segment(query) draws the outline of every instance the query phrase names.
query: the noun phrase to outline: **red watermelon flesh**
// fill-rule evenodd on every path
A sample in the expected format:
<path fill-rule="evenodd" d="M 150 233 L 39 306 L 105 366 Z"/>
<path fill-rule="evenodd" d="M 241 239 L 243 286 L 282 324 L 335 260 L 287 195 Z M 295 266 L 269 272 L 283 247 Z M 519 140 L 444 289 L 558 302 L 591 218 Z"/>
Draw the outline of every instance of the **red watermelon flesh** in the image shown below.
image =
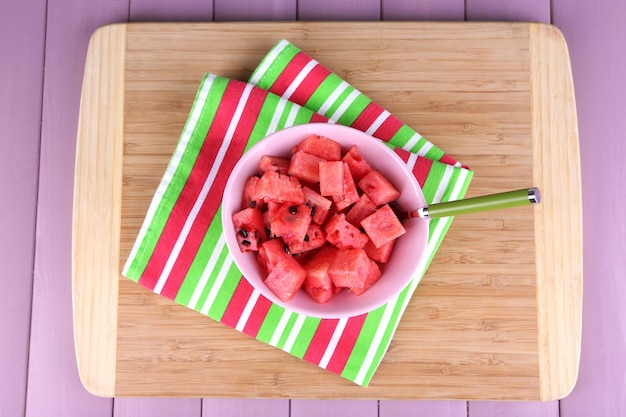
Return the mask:
<path fill-rule="evenodd" d="M 366 162 L 358 151 L 356 144 L 343 156 L 342 160 L 348 164 L 352 176 L 357 183 L 360 180 L 368 173 L 372 170 L 371 166 Z"/>
<path fill-rule="evenodd" d="M 382 274 L 378 265 L 375 261 L 371 260 L 369 262 L 369 267 L 367 275 L 363 287 L 354 287 L 350 288 L 351 292 L 358 296 L 362 294 L 371 287 L 381 278 Z"/>
<path fill-rule="evenodd" d="M 273 236 L 282 237 L 287 240 L 300 241 L 304 240 L 307 231 L 311 222 L 310 208 L 304 204 L 297 205 L 290 203 L 268 203 L 268 218 L 270 225 L 270 229 Z"/>
<path fill-rule="evenodd" d="M 257 260 L 262 267 L 268 272 L 275 268 L 281 259 L 289 256 L 285 250 L 283 241 L 277 238 L 273 238 L 266 241 L 261 244 L 257 257 Z"/>
<path fill-rule="evenodd" d="M 379 248 L 385 244 L 394 240 L 404 234 L 406 231 L 391 208 L 386 204 L 372 214 L 361 221 L 361 225 L 376 248 Z"/>
<path fill-rule="evenodd" d="M 320 194 L 310 188 L 303 186 L 302 190 L 305 196 L 305 202 L 311 209 L 312 221 L 321 226 L 324 223 L 332 205 L 332 201 L 324 197 Z"/>
<path fill-rule="evenodd" d="M 257 168 L 260 174 L 264 174 L 266 172 L 277 172 L 281 174 L 287 174 L 290 162 L 289 158 L 285 158 L 276 156 L 265 155 L 260 158 Z"/>
<path fill-rule="evenodd" d="M 252 177 L 248 177 L 244 185 L 242 201 L 242 208 L 251 207 L 261 208 L 264 204 L 263 196 L 258 194 L 258 184 L 261 178 L 254 176 L 250 176 Z"/>
<path fill-rule="evenodd" d="M 272 202 L 281 203 L 286 202 L 296 204 L 304 204 L 304 195 L 302 191 L 302 186 L 297 178 L 271 171 L 268 171 L 262 175 L 257 184 L 257 195 L 262 196 L 265 202 Z"/>
<path fill-rule="evenodd" d="M 339 143 L 329 138 L 323 136 L 312 134 L 300 142 L 297 146 L 296 150 L 304 151 L 309 154 L 314 155 L 329 161 L 339 161 L 341 158 L 341 147 Z"/>
<path fill-rule="evenodd" d="M 370 261 L 363 249 L 349 249 L 339 251 L 335 257 L 328 270 L 328 274 L 336 287 L 357 288 L 364 287 L 366 278 L 367 278 L 370 266 Z"/>
<path fill-rule="evenodd" d="M 264 282 L 271 291 L 281 300 L 287 302 L 293 298 L 302 286 L 306 277 L 306 273 L 302 266 L 292 257 L 288 256 L 280 259 L 276 265 L 272 268 Z"/>
<path fill-rule="evenodd" d="M 372 170 L 359 181 L 358 184 L 362 191 L 367 194 L 374 203 L 378 206 L 380 206 L 395 200 L 400 196 L 400 192 L 378 171 Z"/>
<path fill-rule="evenodd" d="M 299 254 L 320 248 L 326 243 L 326 240 L 323 232 L 319 225 L 312 223 L 309 226 L 305 236 L 303 240 L 293 239 L 287 237 L 283 238 L 288 247 L 291 254 Z"/>
<path fill-rule="evenodd" d="M 329 275 L 328 270 L 338 251 L 331 246 L 326 246 L 314 255 L 304 266 L 307 276 L 304 282 L 304 289 L 313 299 L 319 303 L 324 303 L 332 299 L 335 292 L 335 288 Z"/>
<path fill-rule="evenodd" d="M 341 213 L 335 213 L 328 221 L 325 225 L 326 236 L 326 240 L 335 246 L 340 249 L 352 249 L 357 248 L 362 249 L 368 241 L 368 237 L 356 227 L 345 220 L 345 214 Z"/>
<path fill-rule="evenodd" d="M 356 186 L 351 174 L 347 163 L 343 162 L 344 166 L 343 173 L 343 193 L 340 195 L 335 195 L 331 196 L 334 203 L 337 211 L 342 211 L 346 209 L 353 204 L 359 201 L 359 195 L 357 191 Z"/>
<path fill-rule="evenodd" d="M 320 194 L 323 196 L 336 196 L 344 194 L 344 163 L 341 161 L 328 161 L 319 163 L 319 182 Z"/>
<path fill-rule="evenodd" d="M 373 213 L 377 208 L 377 207 L 367 195 L 368 194 L 362 194 L 359 199 L 349 210 L 346 214 L 346 220 L 355 226 L 360 227 L 360 222 L 366 217 Z"/>
<path fill-rule="evenodd" d="M 311 183 L 319 183 L 319 163 L 327 161 L 324 159 L 307 153 L 303 151 L 298 151 L 292 156 L 287 173 L 300 179 L 301 181 Z"/>
<path fill-rule="evenodd" d="M 369 258 L 382 264 L 387 263 L 389 260 L 395 244 L 395 240 L 393 240 L 380 246 L 380 248 L 376 248 L 376 247 L 370 239 L 366 244 L 363 249 L 364 249 Z"/>
<path fill-rule="evenodd" d="M 263 215 L 259 209 L 249 207 L 238 212 L 233 215 L 232 218 L 236 233 L 237 240 L 239 247 L 242 252 L 257 251 L 259 247 L 267 238 L 263 221 Z"/>

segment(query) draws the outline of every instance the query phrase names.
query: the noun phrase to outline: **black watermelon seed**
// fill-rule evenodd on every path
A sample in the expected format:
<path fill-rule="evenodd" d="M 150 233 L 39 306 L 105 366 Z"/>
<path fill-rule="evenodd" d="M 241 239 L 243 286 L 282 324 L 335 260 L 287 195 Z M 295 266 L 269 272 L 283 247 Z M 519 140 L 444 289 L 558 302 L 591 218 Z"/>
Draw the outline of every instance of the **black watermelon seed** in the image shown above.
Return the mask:
<path fill-rule="evenodd" d="M 311 217 L 315 215 L 315 207 L 314 205 L 311 209 L 310 215 Z"/>
<path fill-rule="evenodd" d="M 290 214 L 294 215 L 297 214 L 297 207 L 292 205 L 288 209 Z"/>
<path fill-rule="evenodd" d="M 260 237 L 257 241 L 257 246 L 260 246 L 262 242 L 262 240 Z"/>
<path fill-rule="evenodd" d="M 248 232 L 244 229 L 240 229 L 240 233 L 244 238 L 247 237 L 248 237 Z"/>
<path fill-rule="evenodd" d="M 241 243 L 245 246 L 246 246 L 246 247 L 251 245 L 251 242 L 247 240 L 243 240 Z"/>
<path fill-rule="evenodd" d="M 304 238 L 304 242 L 309 242 L 309 236 L 307 233 Z"/>
<path fill-rule="evenodd" d="M 284 249 L 287 254 L 288 254 L 290 253 L 289 248 L 285 243 L 284 245 Z"/>
<path fill-rule="evenodd" d="M 256 207 L 257 203 L 254 199 L 253 201 L 250 201 L 248 205 L 249 207 L 254 208 Z"/>
<path fill-rule="evenodd" d="M 271 236 L 271 230 L 269 228 L 265 228 L 265 231 L 268 238 Z"/>

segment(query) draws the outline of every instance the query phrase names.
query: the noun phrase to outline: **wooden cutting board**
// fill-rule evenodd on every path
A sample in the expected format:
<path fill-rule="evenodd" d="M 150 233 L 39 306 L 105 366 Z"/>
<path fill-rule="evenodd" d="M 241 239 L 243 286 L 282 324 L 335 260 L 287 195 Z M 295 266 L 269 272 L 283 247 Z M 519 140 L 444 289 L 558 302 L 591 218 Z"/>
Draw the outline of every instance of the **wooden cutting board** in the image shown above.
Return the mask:
<path fill-rule="evenodd" d="M 105 396 L 137 396 L 547 400 L 566 397 L 577 379 L 581 334 L 582 268 L 582 205 L 576 110 L 568 52 L 563 35 L 553 26 L 527 23 L 296 22 L 282 23 L 123 24 L 104 27 L 93 35 L 87 56 L 77 146 L 73 241 L 73 290 L 76 349 L 81 379 L 90 392 Z M 540 206 L 456 217 L 441 247 L 407 309 L 386 356 L 368 388 L 361 387 L 260 342 L 153 293 L 120 275 L 151 199 L 176 144 L 201 78 L 206 71 L 245 81 L 267 51 L 282 37 L 291 41 L 476 172 L 467 197 L 539 185 L 545 198 Z"/>

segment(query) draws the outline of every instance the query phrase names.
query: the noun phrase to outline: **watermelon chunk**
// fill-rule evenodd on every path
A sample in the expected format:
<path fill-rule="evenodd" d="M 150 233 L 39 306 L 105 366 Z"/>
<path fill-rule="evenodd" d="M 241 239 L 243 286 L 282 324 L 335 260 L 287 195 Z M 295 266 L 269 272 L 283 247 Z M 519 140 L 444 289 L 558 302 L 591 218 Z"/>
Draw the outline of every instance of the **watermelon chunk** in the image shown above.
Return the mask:
<path fill-rule="evenodd" d="M 378 248 L 406 233 L 406 231 L 389 205 L 385 204 L 375 212 L 361 221 L 361 225 L 376 248 Z"/>
<path fill-rule="evenodd" d="M 359 295 L 363 294 L 366 290 L 370 288 L 381 278 L 382 274 L 378 265 L 375 261 L 371 260 L 369 262 L 369 267 L 367 275 L 363 287 L 354 287 L 350 288 L 351 292 L 358 296 Z"/>
<path fill-rule="evenodd" d="M 287 237 L 283 238 L 289 249 L 290 253 L 295 255 L 310 251 L 322 247 L 326 242 L 324 234 L 320 226 L 314 223 L 311 223 L 308 228 L 303 240 L 293 239 Z"/>
<path fill-rule="evenodd" d="M 303 241 L 307 233 L 311 221 L 310 208 L 304 204 L 297 205 L 290 203 L 268 203 L 268 220 L 270 224 L 270 229 L 273 236 L 282 237 L 286 240 L 295 241 Z"/>
<path fill-rule="evenodd" d="M 291 161 L 287 158 L 276 156 L 265 155 L 260 158 L 257 168 L 260 174 L 264 174 L 266 172 L 277 172 L 281 174 L 287 174 L 290 162 Z"/>
<path fill-rule="evenodd" d="M 261 178 L 254 176 L 250 176 L 252 177 L 248 177 L 244 185 L 242 201 L 242 208 L 251 207 L 262 208 L 264 204 L 263 196 L 258 194 L 258 184 Z"/>
<path fill-rule="evenodd" d="M 281 259 L 289 256 L 284 247 L 284 244 L 281 239 L 274 238 L 266 241 L 261 244 L 257 257 L 257 261 L 264 269 L 267 272 L 271 271 L 278 263 Z"/>
<path fill-rule="evenodd" d="M 358 193 L 347 163 L 343 162 L 344 166 L 343 173 L 343 193 L 340 195 L 335 195 L 331 196 L 334 203 L 337 211 L 342 211 L 346 209 L 351 205 L 359 201 L 359 195 Z"/>
<path fill-rule="evenodd" d="M 395 200 L 400 196 L 400 192 L 378 171 L 372 170 L 359 181 L 358 184 L 361 190 L 368 195 L 373 202 L 378 206 L 380 206 Z"/>
<path fill-rule="evenodd" d="M 297 178 L 282 174 L 272 171 L 268 171 L 263 174 L 257 183 L 256 192 L 258 196 L 262 196 L 265 202 L 272 202 L 281 203 L 286 202 L 294 204 L 304 204 L 304 195 L 302 191 L 302 186 Z"/>
<path fill-rule="evenodd" d="M 305 202 L 311 209 L 312 221 L 320 225 L 324 223 L 332 205 L 332 201 L 324 197 L 320 194 L 313 190 L 305 186 L 303 186 L 302 190 L 305 196 Z"/>
<path fill-rule="evenodd" d="M 237 241 L 240 249 L 243 252 L 257 251 L 261 245 L 267 238 L 264 225 L 262 212 L 258 209 L 249 207 L 238 212 L 232 216 L 233 223 L 235 228 Z"/>
<path fill-rule="evenodd" d="M 343 156 L 342 160 L 348 164 L 352 176 L 356 182 L 360 181 L 364 176 L 372 170 L 371 166 L 366 162 L 358 151 L 356 144 Z"/>
<path fill-rule="evenodd" d="M 357 248 L 362 249 L 369 239 L 367 235 L 362 232 L 356 227 L 350 223 L 345 218 L 345 214 L 341 213 L 336 213 L 329 219 L 325 225 L 326 236 L 326 240 L 335 246 L 340 249 L 352 249 Z"/>
<path fill-rule="evenodd" d="M 297 151 L 292 157 L 287 172 L 288 174 L 296 177 L 305 182 L 312 183 L 319 183 L 319 162 L 326 162 L 326 160 L 317 156 L 309 154 L 303 151 Z"/>
<path fill-rule="evenodd" d="M 373 213 L 377 208 L 376 204 L 366 195 L 368 194 L 362 194 L 359 199 L 350 209 L 346 214 L 346 220 L 355 226 L 360 227 L 360 222 L 366 217 Z"/>
<path fill-rule="evenodd" d="M 270 271 L 264 282 L 271 291 L 280 299 L 285 302 L 291 300 L 302 286 L 307 275 L 305 270 L 296 260 L 289 256 L 280 259 L 274 267 Z"/>
<path fill-rule="evenodd" d="M 357 288 L 361 288 L 365 286 L 365 282 L 370 268 L 370 261 L 363 249 L 349 249 L 339 251 L 335 257 L 328 270 L 328 274 L 336 287 Z"/>
<path fill-rule="evenodd" d="M 326 246 L 314 255 L 304 266 L 307 276 L 304 282 L 304 289 L 313 299 L 319 303 L 324 303 L 332 299 L 335 292 L 335 288 L 328 272 L 328 270 L 338 251 L 331 246 Z"/>
<path fill-rule="evenodd" d="M 390 241 L 380 246 L 380 248 L 376 248 L 370 238 L 366 244 L 363 249 L 364 249 L 369 258 L 382 264 L 387 263 L 389 260 L 395 244 L 395 240 Z"/>
<path fill-rule="evenodd" d="M 336 195 L 336 196 L 344 194 L 344 163 L 341 161 L 329 161 L 319 163 L 319 180 L 320 194 L 323 196 L 331 196 Z"/>
<path fill-rule="evenodd" d="M 329 138 L 323 136 L 312 134 L 300 142 L 297 146 L 296 150 L 303 151 L 309 154 L 314 155 L 329 161 L 339 161 L 341 158 L 341 147 L 339 143 Z"/>

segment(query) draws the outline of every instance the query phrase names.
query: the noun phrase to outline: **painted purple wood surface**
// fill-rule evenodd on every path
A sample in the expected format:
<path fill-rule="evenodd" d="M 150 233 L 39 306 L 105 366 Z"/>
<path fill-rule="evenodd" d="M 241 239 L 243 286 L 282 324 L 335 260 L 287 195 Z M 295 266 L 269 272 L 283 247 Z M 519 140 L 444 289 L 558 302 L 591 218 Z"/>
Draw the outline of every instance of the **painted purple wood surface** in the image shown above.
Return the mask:
<path fill-rule="evenodd" d="M 438 20 L 447 21 L 460 21 L 464 20 L 465 8 L 465 0 L 422 0 L 418 1 L 410 0 L 387 0 L 382 2 L 382 20 L 400 21 L 421 20 L 427 20 L 434 21 Z"/>
<path fill-rule="evenodd" d="M 400 401 L 381 400 L 379 403 L 379 416 L 384 417 L 467 417 L 468 403 L 465 401 L 410 401 L 406 400 Z"/>
<path fill-rule="evenodd" d="M 202 417 L 262 417 L 266 416 L 277 417 L 290 417 L 290 400 L 254 399 L 204 399 L 202 407 Z"/>
<path fill-rule="evenodd" d="M 87 2 L 80 0 L 49 0 L 47 11 L 45 70 L 43 97 L 41 148 L 33 301 L 26 415 L 34 417 L 47 416 L 111 416 L 112 400 L 96 398 L 86 392 L 79 381 L 75 359 L 72 329 L 71 273 L 71 247 L 73 176 L 75 147 L 81 84 L 88 41 L 93 31 L 105 23 L 128 20 L 128 5 L 127 1 Z"/>
<path fill-rule="evenodd" d="M 291 400 L 291 417 L 317 417 L 321 416 L 330 417 L 343 417 L 347 416 L 374 417 L 378 417 L 378 401 L 374 400 L 363 400 L 359 401 L 349 400 Z"/>
<path fill-rule="evenodd" d="M 0 188 L 2 192 L 2 202 L 0 206 L 0 281 L 3 287 L 3 299 L 0 305 L 0 368 L 3 375 L 0 381 L 0 416 L 21 416 L 25 411 L 32 286 L 32 273 L 34 252 L 38 173 L 40 128 L 45 32 L 45 0 L 30 0 L 6 4 L 0 17 L 0 58 L 0 124 L 3 130 L 0 140 Z"/>
<path fill-rule="evenodd" d="M 561 415 L 565 417 L 592 416 L 626 416 L 626 269 L 624 237 L 626 233 L 625 207 L 626 203 L 626 147 L 624 137 L 626 130 L 626 50 L 624 44 L 626 40 L 626 3 L 620 0 L 609 0 L 601 2 L 580 1 L 575 5 L 566 0 L 553 0 L 553 22 L 561 29 L 569 43 L 576 94 L 579 126 L 583 196 L 586 203 L 583 215 L 584 252 L 583 335 L 579 380 L 571 395 L 561 402 Z"/>
<path fill-rule="evenodd" d="M 243 0 L 215 0 L 215 21 L 291 21 L 296 19 L 297 9 L 297 4 L 295 0 L 257 0 L 253 1 Z"/>
<path fill-rule="evenodd" d="M 477 417 L 559 417 L 559 401 L 554 401 L 545 403 L 539 402 L 490 402 L 474 401 L 469 403 L 468 412 L 468 416 Z"/>
<path fill-rule="evenodd" d="M 0 345 L 0 365 L 4 375 L 0 384 L 0 416 L 144 416 L 177 415 L 192 417 L 262 415 L 304 417 L 311 415 L 450 416 L 492 417 L 499 416 L 626 416 L 626 287 L 622 237 L 626 232 L 623 208 L 626 202 L 626 171 L 619 165 L 626 157 L 623 134 L 626 129 L 626 55 L 624 51 L 626 4 L 620 0 L 530 0 L 522 2 L 515 0 L 350 0 L 268 0 L 249 2 L 242 0 L 190 0 L 175 2 L 160 0 L 113 0 L 106 2 L 85 2 L 78 0 L 31 0 L 7 3 L 0 18 L 0 125 L 5 129 L 0 137 L 0 176 L 5 204 L 0 206 L 0 278 L 7 292 L 0 308 L 0 330 L 4 336 Z M 179 20 L 380 20 L 460 20 L 465 17 L 469 20 L 505 20 L 553 22 L 564 31 L 570 50 L 578 104 L 584 195 L 588 201 L 602 201 L 602 205 L 586 205 L 584 216 L 585 283 L 584 294 L 583 346 L 579 381 L 572 394 L 560 402 L 540 403 L 416 401 L 335 401 L 204 399 L 98 399 L 85 392 L 79 382 L 74 357 L 71 314 L 70 248 L 74 145 L 84 58 L 89 37 L 97 27 L 117 21 Z M 37 157 L 41 138 L 41 160 Z"/>

